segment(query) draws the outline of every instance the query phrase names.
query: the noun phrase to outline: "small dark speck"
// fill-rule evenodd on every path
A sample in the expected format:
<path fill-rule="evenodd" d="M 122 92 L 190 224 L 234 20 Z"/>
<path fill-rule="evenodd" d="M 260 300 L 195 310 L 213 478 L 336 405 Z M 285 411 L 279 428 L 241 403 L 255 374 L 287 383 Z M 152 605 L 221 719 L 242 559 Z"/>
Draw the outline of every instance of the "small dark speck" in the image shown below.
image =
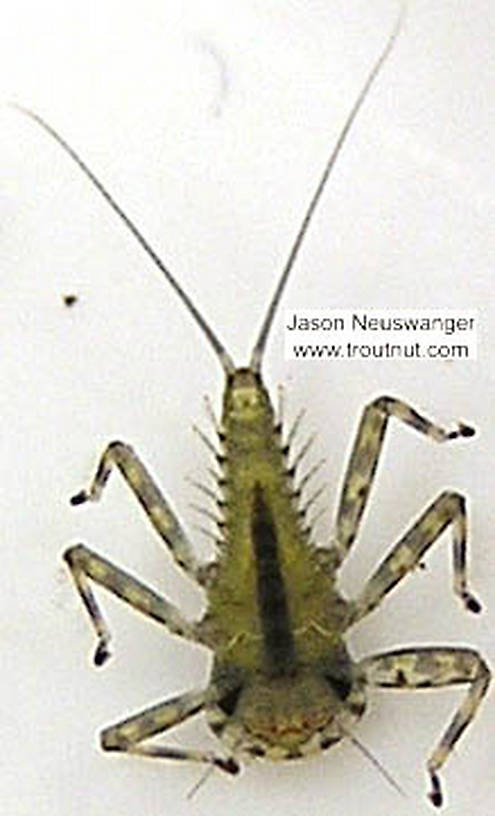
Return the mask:
<path fill-rule="evenodd" d="M 77 295 L 73 294 L 64 294 L 63 297 L 63 302 L 66 307 L 69 308 L 73 307 L 77 302 L 79 298 L 78 297 Z"/>

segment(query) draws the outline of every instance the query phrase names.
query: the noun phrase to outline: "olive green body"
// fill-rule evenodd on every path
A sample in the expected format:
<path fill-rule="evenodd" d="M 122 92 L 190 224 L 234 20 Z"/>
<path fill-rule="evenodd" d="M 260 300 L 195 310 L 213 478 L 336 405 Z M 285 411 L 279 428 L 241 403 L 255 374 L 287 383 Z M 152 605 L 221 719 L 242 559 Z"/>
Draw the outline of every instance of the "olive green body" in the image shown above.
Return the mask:
<path fill-rule="evenodd" d="M 342 726 L 350 713 L 354 717 L 365 711 L 361 685 L 353 676 L 352 665 L 342 638 L 349 619 L 349 605 L 335 590 L 335 571 L 328 559 L 329 550 L 318 550 L 309 540 L 309 532 L 301 512 L 279 427 L 275 424 L 273 407 L 260 378 L 249 369 L 239 369 L 229 378 L 225 392 L 220 436 L 222 443 L 222 551 L 208 586 L 209 609 L 199 627 L 202 642 L 211 645 L 216 655 L 213 682 L 232 689 L 234 674 L 236 693 L 229 692 L 227 704 L 218 707 L 211 723 L 215 731 L 249 752 L 272 756 L 298 756 L 344 736 L 335 720 L 336 713 Z"/>

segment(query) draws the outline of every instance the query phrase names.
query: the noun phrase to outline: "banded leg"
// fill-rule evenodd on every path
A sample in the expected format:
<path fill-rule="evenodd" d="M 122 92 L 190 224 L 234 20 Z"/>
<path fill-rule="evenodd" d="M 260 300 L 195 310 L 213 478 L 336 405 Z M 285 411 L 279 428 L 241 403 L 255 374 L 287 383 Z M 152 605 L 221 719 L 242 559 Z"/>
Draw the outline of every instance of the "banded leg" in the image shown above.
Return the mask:
<path fill-rule="evenodd" d="M 480 704 L 487 691 L 491 675 L 488 667 L 480 655 L 473 649 L 445 647 L 428 647 L 424 648 L 401 649 L 368 657 L 361 661 L 358 667 L 367 683 L 373 686 L 402 689 L 423 689 L 468 683 L 469 687 L 467 694 L 426 763 L 431 782 L 430 799 L 435 806 L 441 806 L 443 797 L 438 773 L 466 728 L 473 719 Z"/>
<path fill-rule="evenodd" d="M 332 556 L 338 566 L 342 563 L 349 551 L 357 535 L 360 523 L 373 482 L 389 419 L 394 417 L 435 441 L 442 442 L 460 437 L 470 437 L 476 432 L 470 427 L 459 422 L 457 429 L 449 431 L 438 425 L 434 424 L 402 401 L 389 396 L 381 396 L 365 407 L 358 429 L 345 475 L 337 512 L 335 540 L 332 549 Z"/>
<path fill-rule="evenodd" d="M 119 751 L 147 757 L 198 761 L 210 764 L 232 774 L 236 774 L 240 768 L 234 757 L 225 758 L 218 756 L 213 752 L 156 745 L 141 745 L 142 742 L 179 724 L 219 699 L 219 694 L 215 687 L 209 687 L 205 690 L 192 691 L 158 704 L 103 730 L 100 736 L 102 749 L 110 751 Z"/>
<path fill-rule="evenodd" d="M 201 584 L 202 578 L 202 567 L 196 558 L 175 514 L 158 488 L 144 465 L 130 446 L 120 441 L 114 441 L 108 445 L 100 460 L 94 477 L 88 489 L 81 491 L 71 498 L 71 505 L 78 505 L 88 501 L 98 501 L 113 467 L 117 466 L 144 509 L 154 528 L 165 542 L 177 564 L 191 577 Z"/>
<path fill-rule="evenodd" d="M 439 537 L 448 526 L 452 525 L 453 553 L 453 591 L 461 599 L 467 610 L 476 613 L 481 611 L 481 603 L 468 591 L 466 557 L 466 535 L 467 531 L 465 501 L 463 495 L 446 490 L 439 495 L 405 534 L 394 546 L 369 579 L 354 603 L 351 625 L 355 624 L 378 606 L 384 598 L 402 578 L 417 567 L 425 553 Z"/>
<path fill-rule="evenodd" d="M 178 608 L 136 579 L 110 562 L 80 543 L 68 549 L 64 554 L 64 558 L 70 570 L 78 592 L 88 613 L 97 636 L 98 642 L 94 657 L 95 664 L 101 666 L 110 655 L 108 647 L 111 635 L 89 584 L 89 578 L 119 597 L 138 611 L 166 626 L 170 632 L 193 641 L 200 642 L 196 632 L 196 625 L 186 620 Z"/>

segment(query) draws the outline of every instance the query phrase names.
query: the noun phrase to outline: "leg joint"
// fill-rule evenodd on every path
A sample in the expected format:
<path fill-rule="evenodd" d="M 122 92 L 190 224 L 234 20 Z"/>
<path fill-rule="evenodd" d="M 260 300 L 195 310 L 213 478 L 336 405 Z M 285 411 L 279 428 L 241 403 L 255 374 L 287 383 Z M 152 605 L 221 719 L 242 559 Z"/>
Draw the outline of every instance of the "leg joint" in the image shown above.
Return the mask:
<path fill-rule="evenodd" d="M 71 568 L 75 566 L 82 561 L 81 556 L 83 555 L 85 548 L 83 544 L 77 544 L 70 547 L 64 552 L 62 557 Z"/>
<path fill-rule="evenodd" d="M 381 395 L 370 402 L 366 407 L 370 409 L 376 409 L 388 415 L 390 414 L 390 406 L 397 402 L 395 398 L 389 395 Z"/>
<path fill-rule="evenodd" d="M 100 747 L 105 751 L 125 751 L 129 745 L 129 741 L 119 733 L 118 728 L 110 727 L 103 730 L 100 734 Z"/>

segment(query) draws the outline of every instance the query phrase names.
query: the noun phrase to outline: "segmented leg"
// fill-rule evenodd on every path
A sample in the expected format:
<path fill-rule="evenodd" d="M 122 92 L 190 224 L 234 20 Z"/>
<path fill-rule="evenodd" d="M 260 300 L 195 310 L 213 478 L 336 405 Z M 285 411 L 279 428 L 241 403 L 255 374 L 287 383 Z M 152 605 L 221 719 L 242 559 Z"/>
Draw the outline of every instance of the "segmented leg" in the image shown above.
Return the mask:
<path fill-rule="evenodd" d="M 94 659 L 95 665 L 102 665 L 110 654 L 108 647 L 111 636 L 89 584 L 89 578 L 104 587 L 145 615 L 165 625 L 172 633 L 197 642 L 196 625 L 186 620 L 178 608 L 133 577 L 124 571 L 80 543 L 68 549 L 64 555 L 81 598 L 86 608 L 98 639 Z"/>
<path fill-rule="evenodd" d="M 476 613 L 481 611 L 481 604 L 467 589 L 466 534 L 467 530 L 465 500 L 463 496 L 455 492 L 445 491 L 440 494 L 399 541 L 395 545 L 366 583 L 363 590 L 354 603 L 354 610 L 352 616 L 352 624 L 356 623 L 379 605 L 384 597 L 400 580 L 417 566 L 426 552 L 448 526 L 452 524 L 453 552 L 453 589 L 469 611 Z"/>
<path fill-rule="evenodd" d="M 355 540 L 372 485 L 389 419 L 394 417 L 435 441 L 442 442 L 460 437 L 471 437 L 476 431 L 460 422 L 456 430 L 448 431 L 427 419 L 405 403 L 389 396 L 382 396 L 365 407 L 356 436 L 345 476 L 337 513 L 335 542 L 333 542 L 332 555 L 337 567 L 341 564 Z"/>
<path fill-rule="evenodd" d="M 175 514 L 153 480 L 146 468 L 131 447 L 120 441 L 114 441 L 108 445 L 101 458 L 89 489 L 81 491 L 71 498 L 71 504 L 78 505 L 88 501 L 98 501 L 112 469 L 115 464 L 141 504 L 155 529 L 164 541 L 178 565 L 195 580 L 202 583 L 202 567 L 196 558 Z"/>
<path fill-rule="evenodd" d="M 198 713 L 206 706 L 217 700 L 219 695 L 214 688 L 210 687 L 205 690 L 192 691 L 158 704 L 101 731 L 101 745 L 104 750 L 124 752 L 148 757 L 197 761 L 216 766 L 233 775 L 239 771 L 239 765 L 233 757 L 223 758 L 210 751 L 204 751 L 193 749 L 183 749 L 158 745 L 141 745 L 142 742 L 177 725 Z"/>
<path fill-rule="evenodd" d="M 434 805 L 438 807 L 442 804 L 442 794 L 438 771 L 444 764 L 452 750 L 466 728 L 473 719 L 480 704 L 487 691 L 491 677 L 489 668 L 478 653 L 472 649 L 444 647 L 429 647 L 425 648 L 401 649 L 368 657 L 359 663 L 358 669 L 362 672 L 367 683 L 374 686 L 403 689 L 419 689 L 439 687 L 462 683 L 470 683 L 467 694 L 428 760 L 427 767 L 431 782 L 429 797 Z"/>

